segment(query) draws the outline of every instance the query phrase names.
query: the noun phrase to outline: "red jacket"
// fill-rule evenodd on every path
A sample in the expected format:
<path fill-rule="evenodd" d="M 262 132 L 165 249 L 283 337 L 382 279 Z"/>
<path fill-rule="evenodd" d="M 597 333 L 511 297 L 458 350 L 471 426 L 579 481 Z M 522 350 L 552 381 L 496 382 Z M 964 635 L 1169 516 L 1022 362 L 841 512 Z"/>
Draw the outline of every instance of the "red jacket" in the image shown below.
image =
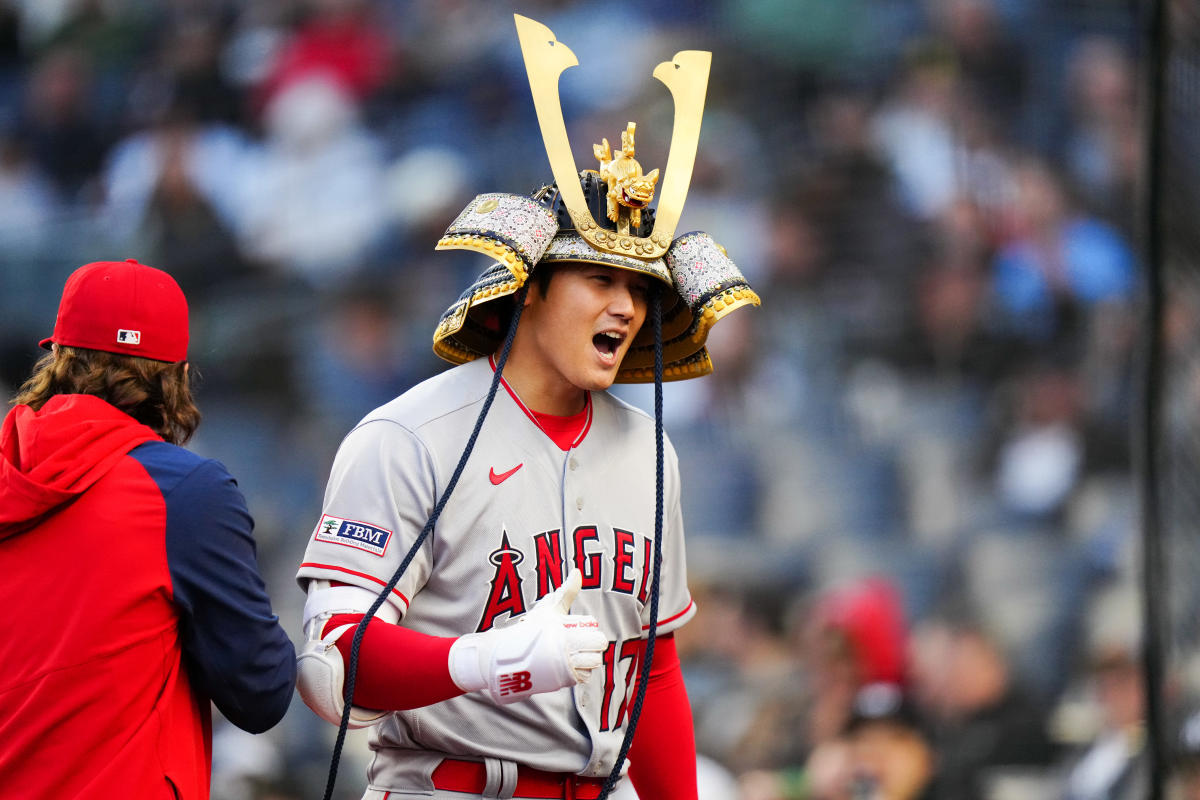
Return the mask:
<path fill-rule="evenodd" d="M 0 644 L 0 793 L 9 798 L 71 797 L 208 798 L 211 763 L 210 698 L 235 725 L 257 732 L 271 727 L 285 712 L 294 686 L 294 650 L 271 610 L 256 564 L 249 516 L 239 490 L 221 465 L 164 442 L 154 432 L 96 397 L 64 394 L 50 399 L 38 413 L 19 405 L 7 415 L 0 433 L 0 608 L 5 617 Z"/>

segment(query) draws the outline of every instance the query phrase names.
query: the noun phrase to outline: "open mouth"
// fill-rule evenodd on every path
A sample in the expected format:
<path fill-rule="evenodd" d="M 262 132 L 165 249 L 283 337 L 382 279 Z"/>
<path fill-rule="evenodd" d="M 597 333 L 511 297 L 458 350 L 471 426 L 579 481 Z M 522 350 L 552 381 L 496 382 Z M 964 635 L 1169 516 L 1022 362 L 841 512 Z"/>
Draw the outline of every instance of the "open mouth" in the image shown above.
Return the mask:
<path fill-rule="evenodd" d="M 645 207 L 649 201 L 630 195 L 628 191 L 623 191 L 624 202 L 627 206 L 640 209 Z"/>
<path fill-rule="evenodd" d="M 607 362 L 615 361 L 619 349 L 625 338 L 624 335 L 614 332 L 608 331 L 594 335 L 592 340 L 595 347 L 603 360 Z"/>

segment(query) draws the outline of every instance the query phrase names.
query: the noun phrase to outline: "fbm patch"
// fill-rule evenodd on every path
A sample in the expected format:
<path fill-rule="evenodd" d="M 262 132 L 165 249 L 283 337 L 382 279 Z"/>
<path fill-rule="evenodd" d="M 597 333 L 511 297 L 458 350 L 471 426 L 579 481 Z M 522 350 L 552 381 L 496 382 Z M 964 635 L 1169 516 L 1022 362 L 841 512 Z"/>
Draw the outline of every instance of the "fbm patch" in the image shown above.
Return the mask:
<path fill-rule="evenodd" d="M 330 542 L 358 548 L 379 556 L 385 554 L 392 532 L 363 522 L 324 515 L 318 525 L 314 536 L 315 540 Z"/>

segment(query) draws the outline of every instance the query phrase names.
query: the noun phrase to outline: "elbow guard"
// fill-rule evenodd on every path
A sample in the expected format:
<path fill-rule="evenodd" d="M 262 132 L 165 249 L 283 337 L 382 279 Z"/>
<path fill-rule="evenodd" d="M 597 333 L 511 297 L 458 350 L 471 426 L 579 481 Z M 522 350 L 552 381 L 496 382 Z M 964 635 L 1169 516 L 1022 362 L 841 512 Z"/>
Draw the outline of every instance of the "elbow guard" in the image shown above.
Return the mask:
<path fill-rule="evenodd" d="M 331 616 L 341 613 L 365 614 L 377 596 L 367 590 L 352 586 L 330 587 L 327 582 L 314 580 L 309 583 L 309 593 L 304 612 L 305 641 L 297 658 L 297 687 L 304 702 L 318 716 L 335 725 L 340 725 L 344 707 L 345 664 L 336 643 L 341 636 L 354 630 L 355 625 L 342 625 L 322 636 L 322 629 Z M 367 727 L 378 722 L 389 713 L 352 706 L 348 727 L 354 729 Z M 393 606 L 386 604 L 379 609 L 376 616 L 390 622 L 397 621 L 399 614 Z"/>

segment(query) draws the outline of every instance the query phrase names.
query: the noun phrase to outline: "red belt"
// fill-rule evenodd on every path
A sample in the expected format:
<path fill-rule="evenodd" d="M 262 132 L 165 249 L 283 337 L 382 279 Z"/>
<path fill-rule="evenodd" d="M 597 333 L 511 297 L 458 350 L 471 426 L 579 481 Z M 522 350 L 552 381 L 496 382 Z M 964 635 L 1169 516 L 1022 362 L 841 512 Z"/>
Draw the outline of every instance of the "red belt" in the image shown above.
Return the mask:
<path fill-rule="evenodd" d="M 594 800 L 599 797 L 605 780 L 596 778 L 589 778 L 567 773 L 552 773 L 519 765 L 514 796 L 522 798 L 551 798 L 561 800 Z M 484 790 L 486 785 L 486 767 L 483 762 L 453 759 L 445 759 L 433 770 L 432 779 L 435 788 L 444 790 L 478 794 Z"/>

